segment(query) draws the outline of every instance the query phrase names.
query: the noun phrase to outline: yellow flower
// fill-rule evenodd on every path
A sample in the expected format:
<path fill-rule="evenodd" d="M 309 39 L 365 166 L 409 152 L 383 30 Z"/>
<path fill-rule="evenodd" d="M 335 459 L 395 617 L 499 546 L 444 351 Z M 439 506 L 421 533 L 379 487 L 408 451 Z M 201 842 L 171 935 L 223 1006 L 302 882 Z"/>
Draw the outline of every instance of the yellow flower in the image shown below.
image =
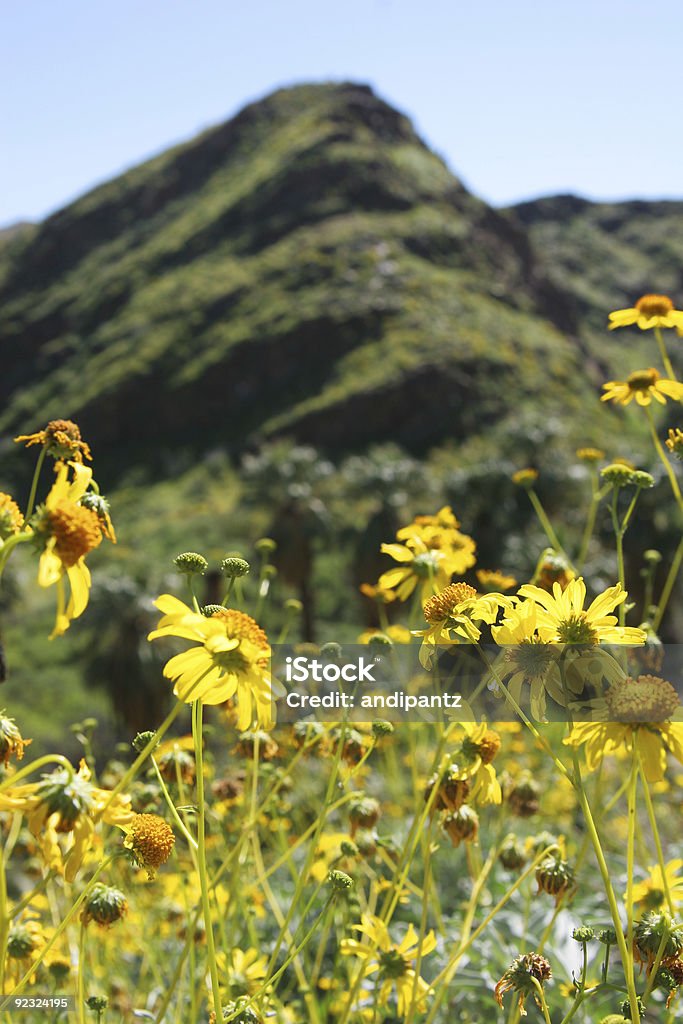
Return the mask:
<path fill-rule="evenodd" d="M 670 428 L 668 432 L 668 436 L 665 443 L 670 452 L 679 459 L 683 459 L 683 431 L 679 428 Z"/>
<path fill-rule="evenodd" d="M 477 641 L 482 634 L 475 622 L 494 623 L 500 607 L 505 607 L 511 602 L 501 594 L 479 595 L 474 588 L 464 583 L 455 583 L 447 586 L 439 593 L 432 596 L 424 605 L 424 615 L 429 627 L 426 630 L 414 631 L 414 635 L 423 637 L 423 641 L 420 653 L 420 661 L 426 668 L 430 665 L 438 644 L 456 644 L 462 639 L 468 642 Z"/>
<path fill-rule="evenodd" d="M 563 591 L 575 577 L 575 573 L 565 556 L 548 547 L 544 549 L 540 556 L 531 582 L 552 594 L 553 584 L 557 582 Z"/>
<path fill-rule="evenodd" d="M 411 643 L 412 635 L 409 629 L 399 624 L 391 624 L 384 630 L 377 628 L 365 630 L 359 636 L 357 640 L 357 644 L 367 644 L 375 637 L 386 637 L 393 643 L 407 644 Z"/>
<path fill-rule="evenodd" d="M 65 459 L 80 462 L 85 458 L 91 461 L 91 453 L 88 444 L 82 440 L 80 429 L 77 424 L 69 420 L 53 420 L 42 430 L 33 434 L 19 436 L 14 439 L 16 443 L 26 442 L 26 448 L 38 444 L 45 447 L 48 454 L 59 460 Z"/>
<path fill-rule="evenodd" d="M 650 329 L 655 327 L 672 328 L 676 327 L 683 328 L 683 312 L 675 309 L 672 301 L 668 296 L 653 294 L 647 294 L 638 299 L 634 307 L 615 311 L 609 314 L 609 330 L 635 324 L 642 330 Z"/>
<path fill-rule="evenodd" d="M 13 535 L 19 533 L 23 526 L 24 520 L 19 508 L 10 495 L 0 491 L 0 547 L 4 540 Z"/>
<path fill-rule="evenodd" d="M 98 788 L 91 783 L 91 773 L 83 759 L 77 773 L 62 767 L 43 777 L 40 782 L 11 787 L 0 793 L 0 811 L 26 813 L 29 830 L 39 842 L 46 864 L 60 873 L 69 881 L 73 881 L 94 838 L 95 825 L 101 820 L 111 825 L 124 826 L 134 818 L 130 806 L 130 796 L 118 795 L 112 799 L 109 791 Z M 64 853 L 59 841 L 59 836 L 67 836 Z"/>
<path fill-rule="evenodd" d="M 601 449 L 588 446 L 577 449 L 576 456 L 582 461 L 592 464 L 601 461 L 605 458 L 605 452 Z"/>
<path fill-rule="evenodd" d="M 486 570 L 481 569 L 476 571 L 476 577 L 483 591 L 487 593 L 496 592 L 504 592 L 511 589 L 517 585 L 517 580 L 512 576 L 508 576 L 499 571 Z"/>
<path fill-rule="evenodd" d="M 165 820 L 156 814 L 143 813 L 132 815 L 130 821 L 120 826 L 126 835 L 124 846 L 130 850 L 136 865 L 145 869 L 149 880 L 153 880 L 159 867 L 169 859 L 175 843 L 175 837 L 171 828 Z"/>
<path fill-rule="evenodd" d="M 589 771 L 595 770 L 605 756 L 619 752 L 624 749 L 639 756 L 647 779 L 651 782 L 662 781 L 665 772 L 667 751 L 683 764 L 683 723 L 669 721 L 680 712 L 678 695 L 673 685 L 658 677 L 646 675 L 636 679 L 628 678 L 610 687 L 606 694 L 600 721 L 577 723 L 563 742 L 575 748 L 584 745 L 586 764 Z"/>
<path fill-rule="evenodd" d="M 100 544 L 105 530 L 97 513 L 81 504 L 91 483 L 92 470 L 74 462 L 58 462 L 55 467 L 56 479 L 44 503 L 37 511 L 32 523 L 36 538 L 44 543 L 39 565 L 38 582 L 43 588 L 57 584 L 57 611 L 55 625 L 51 638 L 63 634 L 69 627 L 71 621 L 81 615 L 87 606 L 91 580 L 85 557 Z M 69 583 L 70 597 L 66 603 L 64 583 L 65 576 Z M 69 467 L 73 468 L 74 478 L 69 481 Z"/>
<path fill-rule="evenodd" d="M 552 594 L 531 584 L 521 586 L 519 596 L 533 601 L 538 607 L 536 613 L 536 628 L 539 638 L 546 643 L 594 645 L 600 643 L 642 645 L 648 637 L 642 629 L 631 627 L 619 627 L 617 617 L 609 614 L 627 598 L 627 592 L 618 584 L 599 594 L 585 611 L 586 589 L 584 579 L 580 577 L 571 581 L 563 591 L 558 583 L 554 583 Z"/>
<path fill-rule="evenodd" d="M 528 489 L 532 488 L 539 476 L 538 470 L 530 467 L 526 467 L 516 471 L 512 475 L 511 479 L 514 484 Z"/>
<path fill-rule="evenodd" d="M 643 910 L 657 910 L 665 904 L 667 890 L 675 906 L 683 905 L 683 877 L 680 873 L 683 866 L 683 859 L 674 859 L 665 864 L 664 877 L 659 865 L 652 865 L 648 867 L 649 877 L 640 882 L 635 884 L 633 888 L 633 904 L 643 903 Z"/>
<path fill-rule="evenodd" d="M 237 729 L 245 732 L 256 718 L 259 726 L 268 729 L 274 724 L 274 699 L 282 693 L 282 687 L 270 678 L 270 647 L 265 633 L 253 618 L 238 610 L 221 608 L 209 617 L 197 613 L 175 597 L 165 593 L 154 603 L 164 614 L 156 630 L 149 634 L 148 639 L 173 636 L 195 641 L 196 646 L 170 659 L 164 667 L 164 675 L 175 682 L 174 694 L 188 704 L 200 698 L 205 704 L 220 704 L 237 696 Z"/>
<path fill-rule="evenodd" d="M 530 704 L 533 717 L 541 722 L 546 718 L 546 692 L 559 706 L 566 706 L 573 696 L 577 696 L 583 691 L 586 680 L 599 684 L 604 676 L 611 682 L 622 679 L 624 674 L 617 662 L 606 652 L 600 652 L 593 649 L 588 654 L 582 644 L 575 653 L 570 651 L 564 656 L 566 668 L 564 682 L 560 669 L 559 657 L 564 648 L 541 639 L 538 627 L 541 606 L 533 600 L 524 600 L 508 612 L 499 626 L 492 626 L 492 635 L 496 644 L 505 648 L 502 658 L 496 665 L 497 676 L 506 680 L 506 687 L 517 705 L 523 704 L 522 692 L 525 685 L 530 687 Z"/>
<path fill-rule="evenodd" d="M 601 401 L 613 401 L 619 404 L 628 405 L 634 398 L 640 406 L 649 406 L 653 398 L 661 404 L 666 404 L 666 397 L 679 401 L 683 400 L 683 384 L 679 382 L 661 378 L 659 372 L 654 368 L 650 367 L 630 374 L 625 382 L 615 381 L 609 381 L 602 386 L 605 394 L 601 396 Z"/>
<path fill-rule="evenodd" d="M 683 763 L 683 724 L 677 723 L 647 724 L 635 724 L 600 722 L 586 722 L 574 725 L 570 734 L 563 742 L 576 748 L 585 745 L 585 758 L 588 771 L 594 771 L 605 757 L 624 749 L 630 752 L 637 750 L 642 762 L 646 777 L 649 782 L 661 781 L 664 776 L 667 749 L 679 762 Z"/>
<path fill-rule="evenodd" d="M 471 787 L 466 798 L 482 805 L 502 803 L 502 792 L 492 763 L 501 746 L 501 737 L 496 731 L 489 728 L 485 723 L 459 722 L 459 726 L 466 734 L 454 756 L 454 761 L 458 766 L 458 778 L 467 779 Z"/>
<path fill-rule="evenodd" d="M 396 591 L 397 598 L 402 601 L 406 601 L 419 585 L 420 597 L 424 603 L 431 595 L 447 587 L 453 574 L 465 571 L 462 567 L 467 560 L 453 553 L 448 549 L 430 546 L 419 536 L 415 535 L 410 538 L 409 543 L 386 543 L 381 545 L 381 551 L 388 555 L 401 565 L 388 570 L 381 575 L 378 584 L 380 588 Z"/>
<path fill-rule="evenodd" d="M 387 604 L 393 602 L 397 596 L 395 592 L 381 587 L 380 586 L 367 583 L 361 583 L 359 589 L 364 596 L 383 604 Z"/>
<path fill-rule="evenodd" d="M 341 951 L 343 955 L 354 955 L 364 960 L 362 972 L 364 977 L 377 972 L 379 985 L 378 1006 L 386 1006 L 393 988 L 396 992 L 398 1015 L 404 1017 L 408 1015 L 414 997 L 418 1011 L 424 1009 L 427 997 L 432 991 L 428 984 L 414 971 L 413 962 L 417 955 L 426 956 L 436 948 L 436 939 L 433 931 L 429 932 L 420 943 L 414 928 L 410 924 L 403 940 L 398 944 L 392 942 L 386 924 L 379 918 L 370 914 L 363 914 L 360 925 L 353 926 L 364 937 L 360 941 L 353 939 L 342 940 Z"/>
<path fill-rule="evenodd" d="M 444 506 L 435 514 L 417 515 L 411 524 L 398 530 L 396 536 L 399 541 L 407 541 L 416 536 L 420 537 L 431 547 L 443 547 L 448 546 L 451 536 L 459 534 L 460 524 L 450 506 Z"/>
<path fill-rule="evenodd" d="M 236 947 L 231 950 L 229 955 L 222 953 L 217 957 L 219 971 L 219 975 L 227 977 L 228 984 L 231 994 L 238 996 L 251 995 L 260 988 L 267 971 L 267 956 L 259 956 L 257 949 L 251 948 L 244 951 Z"/>

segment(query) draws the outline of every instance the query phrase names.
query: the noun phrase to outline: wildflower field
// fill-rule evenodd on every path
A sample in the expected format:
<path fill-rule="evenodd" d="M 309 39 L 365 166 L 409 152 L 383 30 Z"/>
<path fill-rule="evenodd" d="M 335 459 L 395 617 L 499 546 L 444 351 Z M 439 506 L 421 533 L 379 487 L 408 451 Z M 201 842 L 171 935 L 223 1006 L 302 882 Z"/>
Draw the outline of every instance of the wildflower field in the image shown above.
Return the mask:
<path fill-rule="evenodd" d="M 138 654 L 168 698 L 165 716 L 146 709 L 124 742 L 103 753 L 91 707 L 83 706 L 68 743 L 56 730 L 46 753 L 26 735 L 33 699 L 27 688 L 1 715 L 0 1020 L 264 1024 L 517 1023 L 524 1015 L 547 1024 L 676 1021 L 683 1011 L 683 851 L 681 841 L 683 730 L 678 645 L 659 638 L 672 620 L 683 553 L 680 476 L 683 430 L 669 423 L 683 396 L 669 352 L 683 334 L 683 315 L 665 295 L 645 295 L 631 308 L 610 314 L 609 328 L 645 330 L 653 366 L 629 366 L 628 346 L 600 398 L 626 417 L 636 408 L 652 450 L 647 470 L 623 458 L 617 436 L 565 456 L 574 465 L 582 507 L 569 524 L 546 512 L 535 467 L 519 466 L 513 480 L 545 537 L 529 554 L 528 580 L 479 564 L 475 523 L 447 504 L 423 507 L 375 552 L 381 571 L 360 586 L 371 613 L 353 629 L 352 650 L 390 665 L 390 681 L 439 710 L 438 715 L 353 714 L 351 709 L 289 701 L 293 689 L 277 653 L 322 665 L 323 679 L 344 678 L 346 632 L 303 643 L 311 613 L 304 585 L 298 598 L 276 593 L 276 541 L 266 536 L 209 564 L 208 552 L 168 550 L 168 588 L 146 596 L 155 613 Z M 117 507 L 104 497 L 96 462 L 77 424 L 64 418 L 15 439 L 36 466 L 28 492 L 0 493 L 0 563 L 7 614 L 20 584 L 53 596 L 50 651 L 69 641 L 93 611 L 99 548 L 136 541 L 117 533 Z M 37 626 L 24 615 L 6 636 L 0 669 L 12 664 L 14 642 L 28 667 Z M 671 550 L 655 551 L 642 508 L 674 525 Z M 115 674 L 117 641 L 103 670 L 123 692 L 128 667 Z M 605 522 L 612 547 L 590 568 Z M 464 698 L 448 707 L 443 694 L 454 679 Z M 83 756 L 66 756 L 75 735 Z M 93 657 L 76 643 L 69 657 Z M 99 629 L 117 629 L 116 611 Z M 626 536 L 639 559 L 625 559 Z M 255 488 L 263 466 L 253 457 Z"/>

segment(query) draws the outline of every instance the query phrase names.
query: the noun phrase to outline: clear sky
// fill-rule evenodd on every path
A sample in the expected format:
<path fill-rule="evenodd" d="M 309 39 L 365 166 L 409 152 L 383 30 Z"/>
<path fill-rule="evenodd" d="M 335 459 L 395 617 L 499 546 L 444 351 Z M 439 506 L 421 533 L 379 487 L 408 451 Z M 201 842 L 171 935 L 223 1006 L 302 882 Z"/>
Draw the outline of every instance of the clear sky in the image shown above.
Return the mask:
<path fill-rule="evenodd" d="M 0 225 L 44 216 L 99 182 L 237 112 L 241 106 L 283 84 L 345 78 L 371 83 L 382 96 L 412 117 L 422 135 L 474 192 L 497 205 L 541 194 L 570 191 L 597 198 L 683 197 L 683 132 L 681 128 L 681 45 L 683 17 L 682 0 L 278 0 L 5 0 L 0 35 L 1 96 Z"/>

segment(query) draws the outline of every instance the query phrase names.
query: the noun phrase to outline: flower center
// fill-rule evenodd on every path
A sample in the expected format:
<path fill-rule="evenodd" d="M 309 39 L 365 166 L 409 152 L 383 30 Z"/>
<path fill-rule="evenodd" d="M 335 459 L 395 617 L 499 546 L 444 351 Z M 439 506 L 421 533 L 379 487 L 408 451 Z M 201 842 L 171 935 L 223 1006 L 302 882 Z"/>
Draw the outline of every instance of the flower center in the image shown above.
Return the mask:
<path fill-rule="evenodd" d="M 221 649 L 221 638 L 211 637 L 206 642 L 205 646 L 212 658 L 213 662 L 225 672 L 232 674 L 242 674 L 248 670 L 250 666 L 249 659 L 240 651 L 239 647 L 226 651 Z"/>
<path fill-rule="evenodd" d="M 636 679 L 628 678 L 621 683 L 614 684 L 605 694 L 609 710 L 617 721 L 640 722 L 660 722 L 668 720 L 680 706 L 677 692 L 672 684 L 658 677 L 650 675 L 641 675 Z"/>
<path fill-rule="evenodd" d="M 153 878 L 157 869 L 169 859 L 175 840 L 172 830 L 165 820 L 154 814 L 135 814 L 130 829 L 130 838 L 127 844 L 132 851 L 137 865 L 146 868 L 149 876 Z"/>
<path fill-rule="evenodd" d="M 555 652 L 552 647 L 534 639 L 525 639 L 516 647 L 508 649 L 505 653 L 505 660 L 511 662 L 530 680 L 541 679 L 545 677 L 555 658 Z"/>
<path fill-rule="evenodd" d="M 238 610 L 221 608 L 211 615 L 211 619 L 217 619 L 225 625 L 225 632 L 228 637 L 248 640 L 260 649 L 268 648 L 268 642 L 266 634 L 252 617 Z"/>
<path fill-rule="evenodd" d="M 660 377 L 657 370 L 653 368 L 637 371 L 630 374 L 627 379 L 628 388 L 632 391 L 647 391 L 656 384 Z"/>
<path fill-rule="evenodd" d="M 597 641 L 597 634 L 585 618 L 585 613 L 580 613 L 571 616 L 567 619 L 559 623 L 557 631 L 559 642 L 569 644 L 595 644 Z"/>
<path fill-rule="evenodd" d="M 69 568 L 77 563 L 79 559 L 95 548 L 101 543 L 102 535 L 99 518 L 94 511 L 69 501 L 62 501 L 49 512 L 50 533 L 56 538 L 55 552 L 65 567 Z"/>
<path fill-rule="evenodd" d="M 403 976 L 410 968 L 410 962 L 403 957 L 396 949 L 391 950 L 380 953 L 379 960 L 381 974 L 386 978 L 398 978 Z"/>
<path fill-rule="evenodd" d="M 425 603 L 424 610 L 425 619 L 428 623 L 433 624 L 447 619 L 454 609 L 465 602 L 473 600 L 477 597 L 477 590 L 465 583 L 450 584 L 440 593 L 433 596 Z"/>
<path fill-rule="evenodd" d="M 56 826 L 56 832 L 71 832 L 81 815 L 91 813 L 93 806 L 92 786 L 88 781 L 76 775 L 70 775 L 65 771 L 58 770 L 43 780 L 39 785 L 37 791 L 41 803 L 46 804 L 48 817 L 54 814 L 60 815 Z"/>
<path fill-rule="evenodd" d="M 648 294 L 641 297 L 636 303 L 635 309 L 647 316 L 665 316 L 672 311 L 674 307 L 672 301 L 669 297 L 662 295 Z"/>

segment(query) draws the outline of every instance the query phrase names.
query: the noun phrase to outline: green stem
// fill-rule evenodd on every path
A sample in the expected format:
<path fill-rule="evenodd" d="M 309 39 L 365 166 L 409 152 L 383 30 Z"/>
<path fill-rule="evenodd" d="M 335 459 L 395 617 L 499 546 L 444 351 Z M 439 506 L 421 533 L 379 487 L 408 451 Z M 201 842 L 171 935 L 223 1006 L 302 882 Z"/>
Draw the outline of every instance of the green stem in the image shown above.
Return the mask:
<path fill-rule="evenodd" d="M 552 1024 L 550 1019 L 549 1012 L 542 985 L 541 985 L 536 978 L 531 977 L 531 980 L 536 990 L 539 1005 L 543 1013 L 546 1024 Z"/>
<path fill-rule="evenodd" d="M 579 1008 L 585 997 L 588 961 L 587 954 L 587 942 L 582 942 L 582 963 L 581 978 L 579 984 L 579 988 L 573 1005 L 562 1020 L 560 1024 L 567 1024 L 574 1016 Z"/>
<path fill-rule="evenodd" d="M 44 765 L 49 764 L 58 764 L 67 770 L 72 776 L 75 774 L 73 766 L 69 760 L 62 755 L 53 754 L 51 755 L 45 755 L 37 759 L 4 780 L 0 785 L 0 792 L 7 788 L 13 788 L 19 780 L 25 777 Z"/>
<path fill-rule="evenodd" d="M 633 951 L 634 925 L 633 901 L 635 839 L 636 813 L 636 805 L 638 770 L 636 754 L 636 746 L 634 742 L 634 748 L 630 774 L 629 785 L 627 792 L 627 877 L 626 905 L 627 925 L 627 942 L 629 950 Z"/>
<path fill-rule="evenodd" d="M 38 458 L 34 472 L 28 502 L 24 518 L 27 523 L 33 512 L 39 479 L 42 468 L 47 452 L 47 446 L 43 445 Z"/>
<path fill-rule="evenodd" d="M 609 870 L 583 784 L 577 749 L 572 747 L 575 779 L 577 784 L 575 788 L 591 840 L 606 894 L 615 930 L 627 987 L 631 1015 L 634 1024 L 640 1024 L 640 1020 L 635 983 L 632 954 L 627 946 Z"/>
<path fill-rule="evenodd" d="M 551 523 L 543 507 L 541 502 L 533 488 L 529 488 L 527 493 L 541 525 L 550 543 L 555 550 L 557 552 L 565 557 L 568 563 L 572 563 L 559 540 Z"/>
<path fill-rule="evenodd" d="M 618 582 L 620 583 L 622 590 L 625 590 L 625 572 L 623 550 L 623 531 L 619 521 L 618 510 L 618 502 L 620 487 L 614 486 L 613 493 L 611 511 L 611 515 L 615 536 L 618 572 Z M 619 623 L 620 627 L 625 626 L 625 616 L 624 603 L 623 600 L 618 609 Z"/>
<path fill-rule="evenodd" d="M 211 982 L 213 1006 L 217 1022 L 222 1021 L 222 1012 L 218 970 L 215 949 L 209 897 L 208 875 L 206 857 L 206 841 L 205 826 L 206 814 L 203 767 L 202 702 L 200 698 L 193 703 L 192 727 L 195 753 L 198 827 L 197 846 L 197 855 L 201 893 L 202 909 L 204 920 L 207 945 L 207 956 Z"/>
<path fill-rule="evenodd" d="M 677 379 L 676 375 L 668 355 L 660 327 L 656 326 L 654 331 L 663 365 L 669 379 L 676 381 Z"/>
<path fill-rule="evenodd" d="M 174 803 L 169 793 L 159 769 L 156 760 L 152 754 L 152 764 L 161 790 L 168 808 L 177 827 L 188 843 L 190 847 L 191 851 L 196 851 L 198 847 L 197 841 L 191 834 L 180 816 Z"/>
<path fill-rule="evenodd" d="M 662 885 L 670 914 L 675 917 L 675 909 L 665 869 L 664 853 L 657 823 L 656 816 L 648 781 L 644 771 L 640 754 L 636 742 L 634 742 L 634 748 L 638 771 L 641 777 L 647 812 L 656 848 L 658 863 L 662 877 Z"/>
<path fill-rule="evenodd" d="M 590 542 L 594 532 L 595 524 L 598 510 L 602 496 L 598 484 L 598 480 L 596 472 L 592 469 L 591 474 L 591 483 L 592 493 L 585 526 L 577 558 L 577 571 L 581 571 L 587 556 Z"/>
<path fill-rule="evenodd" d="M 658 455 L 668 475 L 673 493 L 679 507 L 683 512 L 683 498 L 675 473 L 658 437 L 650 406 L 648 404 L 645 409 L 653 442 Z"/>
<path fill-rule="evenodd" d="M 85 955 L 86 933 L 86 924 L 82 921 L 80 926 L 79 945 L 79 958 L 78 967 L 77 990 L 78 1014 L 80 1024 L 85 1024 Z"/>

